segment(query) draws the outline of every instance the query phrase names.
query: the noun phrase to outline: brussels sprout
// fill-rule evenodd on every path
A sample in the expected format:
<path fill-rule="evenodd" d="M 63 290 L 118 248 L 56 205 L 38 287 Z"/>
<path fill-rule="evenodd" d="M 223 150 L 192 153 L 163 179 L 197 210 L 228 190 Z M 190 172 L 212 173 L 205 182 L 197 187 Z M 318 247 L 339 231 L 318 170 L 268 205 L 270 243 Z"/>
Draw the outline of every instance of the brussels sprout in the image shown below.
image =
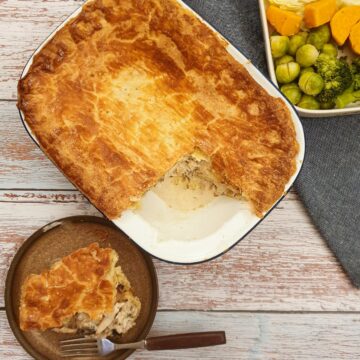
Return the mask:
<path fill-rule="evenodd" d="M 328 24 L 325 24 L 311 31 L 307 39 L 307 43 L 310 44 L 314 45 L 318 50 L 321 50 L 325 44 L 329 42 L 331 37 L 331 33 Z"/>
<path fill-rule="evenodd" d="M 299 32 L 297 35 L 301 36 L 305 41 L 307 40 L 309 33 L 305 31 L 301 31 L 303 32 Z"/>
<path fill-rule="evenodd" d="M 296 105 L 300 100 L 302 95 L 301 91 L 296 83 L 290 83 L 282 86 L 280 90 L 288 99 L 292 104 Z"/>
<path fill-rule="evenodd" d="M 312 72 L 316 72 L 315 71 L 313 67 L 306 67 L 302 69 L 300 73 L 300 76 L 306 73 Z"/>
<path fill-rule="evenodd" d="M 323 90 L 324 86 L 324 81 L 320 75 L 314 72 L 308 72 L 300 76 L 299 82 L 299 86 L 300 88 L 305 94 L 314 96 L 318 94 Z"/>
<path fill-rule="evenodd" d="M 302 46 L 306 44 L 306 38 L 303 36 L 299 34 L 297 34 L 290 37 L 289 44 L 288 53 L 291 55 L 295 55 L 297 50 Z"/>
<path fill-rule="evenodd" d="M 300 72 L 300 65 L 295 62 L 289 62 L 291 63 L 281 64 L 276 67 L 276 77 L 279 83 L 289 83 L 296 79 L 298 76 Z"/>
<path fill-rule="evenodd" d="M 335 107 L 335 103 L 333 102 L 330 102 L 326 103 L 320 103 L 320 108 L 323 109 L 333 109 Z"/>
<path fill-rule="evenodd" d="M 294 62 L 295 61 L 293 57 L 289 55 L 284 55 L 284 56 L 280 58 L 275 61 L 276 66 L 281 64 L 285 64 L 290 62 Z"/>
<path fill-rule="evenodd" d="M 305 109 L 309 109 L 316 110 L 320 109 L 320 103 L 312 96 L 308 95 L 304 94 L 306 95 L 303 95 L 300 101 L 297 105 L 298 106 Z"/>
<path fill-rule="evenodd" d="M 337 57 L 338 53 L 338 50 L 336 46 L 330 43 L 323 45 L 323 47 L 321 53 L 326 54 L 330 56 Z"/>
<path fill-rule="evenodd" d="M 308 67 L 313 65 L 316 61 L 319 55 L 319 51 L 316 48 L 316 47 L 310 44 L 307 44 L 302 46 L 297 50 L 296 55 L 296 60 L 300 66 L 304 67 Z"/>
<path fill-rule="evenodd" d="M 273 58 L 279 58 L 283 56 L 287 53 L 289 46 L 289 38 L 286 36 L 281 36 L 275 35 L 277 36 L 271 36 L 270 41 L 271 47 L 271 51 Z"/>

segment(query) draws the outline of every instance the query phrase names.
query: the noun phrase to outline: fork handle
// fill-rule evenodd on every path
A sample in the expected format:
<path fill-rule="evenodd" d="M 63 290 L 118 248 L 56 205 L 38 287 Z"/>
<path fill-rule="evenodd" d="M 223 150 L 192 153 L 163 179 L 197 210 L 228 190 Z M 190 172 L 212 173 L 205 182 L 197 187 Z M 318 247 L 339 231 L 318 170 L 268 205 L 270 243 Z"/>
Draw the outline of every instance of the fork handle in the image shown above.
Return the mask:
<path fill-rule="evenodd" d="M 156 337 L 152 337 L 145 340 L 145 348 L 148 350 L 169 350 L 191 348 L 211 346 L 218 345 L 226 344 L 226 337 L 224 331 L 217 331 L 213 332 L 206 332 L 190 333 L 173 335 Z"/>

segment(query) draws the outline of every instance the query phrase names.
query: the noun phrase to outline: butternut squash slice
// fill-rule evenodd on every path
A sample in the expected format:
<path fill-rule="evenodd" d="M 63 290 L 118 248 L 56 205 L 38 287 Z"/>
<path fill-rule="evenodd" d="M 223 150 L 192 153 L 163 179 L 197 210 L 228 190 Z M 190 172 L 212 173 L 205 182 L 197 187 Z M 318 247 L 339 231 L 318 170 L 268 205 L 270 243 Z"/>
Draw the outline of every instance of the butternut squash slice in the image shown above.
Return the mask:
<path fill-rule="evenodd" d="M 360 55 L 360 22 L 359 22 L 351 28 L 350 34 L 349 38 L 352 49 L 356 54 Z"/>
<path fill-rule="evenodd" d="M 356 23 L 360 21 L 360 6 L 345 6 L 338 11 L 332 18 L 330 23 L 332 35 L 338 45 L 343 46 L 350 34 L 351 29 Z"/>
<path fill-rule="evenodd" d="M 297 15 L 293 12 L 281 9 L 271 4 L 267 9 L 267 18 L 269 22 L 275 29 L 279 34 L 286 36 L 290 36 L 295 34 L 299 32 L 302 20 L 301 16 Z"/>
<path fill-rule="evenodd" d="M 320 26 L 330 21 L 336 11 L 337 7 L 337 0 L 320 0 L 315 2 L 307 4 L 304 9 L 304 23 L 308 28 L 312 28 Z"/>

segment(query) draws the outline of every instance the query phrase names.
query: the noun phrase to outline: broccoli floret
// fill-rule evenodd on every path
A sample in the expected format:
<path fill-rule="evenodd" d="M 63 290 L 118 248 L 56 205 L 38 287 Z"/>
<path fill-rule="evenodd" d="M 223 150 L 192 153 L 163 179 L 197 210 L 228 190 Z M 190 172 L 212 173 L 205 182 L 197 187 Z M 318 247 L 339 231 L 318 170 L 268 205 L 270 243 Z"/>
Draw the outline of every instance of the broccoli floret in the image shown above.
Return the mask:
<path fill-rule="evenodd" d="M 335 101 L 336 97 L 342 93 L 352 84 L 353 80 L 353 75 L 349 65 L 344 59 L 338 59 L 334 57 L 324 54 L 320 54 L 315 64 L 316 69 L 318 74 L 323 78 L 325 84 L 324 88 L 317 98 L 322 103 L 329 103 Z"/>
<path fill-rule="evenodd" d="M 353 80 L 351 85 L 341 94 L 337 96 L 335 103 L 337 108 L 343 108 L 347 106 L 349 104 L 360 101 L 360 58 L 355 58 L 352 63 L 350 67 L 352 75 Z"/>
<path fill-rule="evenodd" d="M 355 91 L 360 90 L 360 57 L 354 59 L 351 65 L 351 68 L 353 76 L 353 83 L 354 89 Z"/>
<path fill-rule="evenodd" d="M 355 74 L 354 77 L 353 83 L 354 85 L 354 89 L 356 90 L 360 90 L 360 72 L 359 74 Z"/>
<path fill-rule="evenodd" d="M 331 103 L 338 95 L 342 93 L 343 89 L 343 87 L 340 82 L 336 80 L 331 80 L 333 81 L 326 81 L 323 89 L 319 95 L 317 96 L 318 100 L 322 103 Z"/>
<path fill-rule="evenodd" d="M 360 73 L 360 57 L 355 58 L 352 62 L 352 68 L 356 73 Z"/>

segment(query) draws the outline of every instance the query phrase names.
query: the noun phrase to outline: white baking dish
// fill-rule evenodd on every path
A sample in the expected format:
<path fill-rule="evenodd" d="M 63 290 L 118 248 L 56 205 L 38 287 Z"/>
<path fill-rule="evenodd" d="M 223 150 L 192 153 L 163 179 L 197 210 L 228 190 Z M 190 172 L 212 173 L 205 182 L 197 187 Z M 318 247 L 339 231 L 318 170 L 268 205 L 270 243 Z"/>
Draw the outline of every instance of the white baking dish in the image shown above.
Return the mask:
<path fill-rule="evenodd" d="M 260 13 L 263 31 L 264 40 L 269 74 L 271 79 L 274 84 L 278 85 L 276 78 L 274 66 L 274 62 L 271 54 L 270 37 L 270 28 L 266 16 L 266 9 L 268 4 L 268 0 L 258 0 L 259 2 Z M 333 109 L 315 110 L 305 109 L 295 106 L 296 109 L 299 114 L 304 117 L 330 117 L 348 115 L 356 114 L 360 113 L 360 103 L 354 103 L 343 109 Z"/>
<path fill-rule="evenodd" d="M 210 260 L 224 253 L 236 244 L 250 232 L 262 220 L 252 213 L 247 202 L 224 197 L 219 197 L 204 207 L 196 210 L 184 212 L 175 210 L 166 205 L 151 189 L 143 198 L 138 209 L 125 211 L 121 217 L 112 221 L 135 242 L 146 251 L 159 259 L 175 263 L 192 264 Z M 229 43 L 228 51 L 239 63 L 243 64 L 256 81 L 273 96 L 283 98 L 291 113 L 299 145 L 299 151 L 296 161 L 297 167 L 296 171 L 284 189 L 284 195 L 288 192 L 299 173 L 303 163 L 305 147 L 303 128 L 296 112 L 289 102 L 284 98 L 276 87 L 270 82 L 233 46 Z M 57 31 L 80 12 L 81 8 L 74 13 L 42 44 L 29 61 L 24 70 L 22 77 L 26 75 L 33 60 L 34 55 L 54 36 Z M 26 122 L 25 114 L 20 113 L 24 125 L 32 138 L 38 143 Z M 179 1 L 180 4 L 189 9 L 187 5 Z M 283 196 L 275 202 L 274 207 L 283 197 Z M 216 32 L 211 26 L 201 19 L 209 27 Z M 271 211 L 269 210 L 264 217 Z"/>

